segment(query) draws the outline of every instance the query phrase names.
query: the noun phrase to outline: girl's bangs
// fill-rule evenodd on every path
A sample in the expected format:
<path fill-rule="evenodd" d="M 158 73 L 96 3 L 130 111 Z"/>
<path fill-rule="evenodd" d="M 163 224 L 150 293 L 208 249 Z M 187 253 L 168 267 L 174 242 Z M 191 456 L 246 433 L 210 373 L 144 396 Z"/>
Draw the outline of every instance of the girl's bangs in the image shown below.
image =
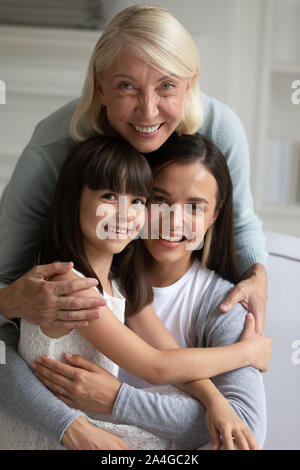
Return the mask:
<path fill-rule="evenodd" d="M 100 152 L 96 152 L 90 160 L 86 168 L 85 182 L 91 190 L 96 190 L 109 189 L 116 193 L 137 195 L 146 197 L 147 199 L 151 197 L 152 189 L 152 173 L 148 163 L 145 157 L 132 148 L 126 143 L 119 141 L 115 143 L 111 143 L 102 148 Z"/>

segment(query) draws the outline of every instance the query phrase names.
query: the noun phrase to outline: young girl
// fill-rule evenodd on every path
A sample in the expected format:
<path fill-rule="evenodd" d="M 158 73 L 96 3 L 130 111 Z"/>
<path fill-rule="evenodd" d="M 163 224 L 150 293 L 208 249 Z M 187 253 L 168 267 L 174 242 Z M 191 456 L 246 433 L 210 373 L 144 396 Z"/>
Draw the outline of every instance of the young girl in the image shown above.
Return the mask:
<path fill-rule="evenodd" d="M 270 355 L 270 340 L 258 336 L 248 337 L 233 345 L 216 348 L 203 349 L 195 348 L 165 350 L 157 349 L 143 340 L 123 324 L 125 301 L 113 277 L 118 275 L 128 303 L 127 318 L 133 330 L 135 323 L 139 329 L 145 319 L 145 332 L 152 314 L 159 337 L 170 336 L 151 308 L 147 307 L 151 300 L 145 260 L 142 256 L 142 240 L 131 243 L 143 225 L 143 210 L 151 191 L 151 171 L 144 158 L 126 143 L 103 137 L 97 137 L 79 145 L 67 160 L 61 172 L 51 212 L 42 237 L 39 258 L 40 262 L 45 263 L 58 259 L 62 261 L 74 260 L 75 270 L 62 276 L 65 280 L 83 276 L 98 277 L 100 290 L 107 302 L 107 307 L 102 308 L 100 318 L 91 322 L 90 326 L 80 331 L 65 329 L 42 329 L 22 320 L 19 350 L 24 359 L 30 364 L 41 354 L 60 360 L 64 350 L 82 354 L 116 375 L 118 371 L 116 364 L 130 372 L 154 384 L 180 383 L 210 377 L 234 369 L 250 365 L 266 371 Z M 123 250 L 129 245 L 120 259 L 120 266 L 112 266 L 113 256 Z M 37 444 L 35 435 L 31 444 L 35 448 L 50 446 L 43 437 Z M 95 289 L 80 292 L 80 297 L 95 295 Z M 121 197 L 126 209 L 120 210 Z M 156 442 L 153 448 L 158 448 Z"/>

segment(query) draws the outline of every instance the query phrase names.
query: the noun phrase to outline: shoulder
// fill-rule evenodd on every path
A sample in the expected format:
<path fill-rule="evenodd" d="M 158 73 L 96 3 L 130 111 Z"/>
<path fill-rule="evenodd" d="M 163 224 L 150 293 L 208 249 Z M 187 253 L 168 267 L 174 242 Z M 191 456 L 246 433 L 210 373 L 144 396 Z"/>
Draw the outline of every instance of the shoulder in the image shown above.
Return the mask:
<path fill-rule="evenodd" d="M 51 172 L 55 184 L 62 166 L 69 153 L 75 147 L 76 143 L 71 137 L 69 133 L 69 125 L 73 114 L 77 106 L 78 100 L 74 100 L 54 112 L 38 123 L 28 144 L 23 151 L 15 170 L 21 170 L 21 175 L 27 177 L 30 182 L 36 176 L 43 176 L 47 179 Z"/>
<path fill-rule="evenodd" d="M 195 280 L 204 284 L 205 282 L 205 290 L 203 291 L 203 295 L 202 304 L 206 305 L 206 310 L 209 311 L 210 309 L 215 307 L 218 303 L 223 301 L 227 294 L 235 285 L 223 278 L 218 274 L 214 271 L 207 268 L 203 268 L 198 260 L 197 260 L 194 278 Z"/>
<path fill-rule="evenodd" d="M 67 281 L 86 280 L 87 278 L 78 271 L 73 268 L 69 271 L 65 273 L 53 276 L 47 280 L 51 281 L 49 282 L 58 281 Z M 93 287 L 89 287 L 87 288 L 81 287 L 81 290 L 74 291 L 69 295 L 82 297 L 82 296 L 86 297 L 90 296 L 93 297 L 97 296 L 97 292 L 99 296 L 101 295 L 97 288 Z"/>
<path fill-rule="evenodd" d="M 43 146 L 55 143 L 68 138 L 72 139 L 71 138 L 69 132 L 69 126 L 74 112 L 80 100 L 78 99 L 72 101 L 61 107 L 49 115 L 37 124 L 29 144 Z"/>
<path fill-rule="evenodd" d="M 241 149 L 241 146 L 247 150 L 247 139 L 243 125 L 238 115 L 229 106 L 217 99 L 202 93 L 203 109 L 204 119 L 202 127 L 199 129 L 199 133 L 205 135 L 214 141 L 220 148 L 225 157 L 228 158 L 230 152 L 236 148 Z"/>
<path fill-rule="evenodd" d="M 228 313 L 221 313 L 219 309 L 220 304 L 234 287 L 234 284 L 224 279 L 216 273 L 212 272 L 210 283 L 204 294 L 200 310 L 197 317 L 194 330 L 200 335 L 207 346 L 226 344 L 230 344 L 234 342 L 238 341 L 243 329 L 247 311 L 240 303 L 236 304 Z"/>

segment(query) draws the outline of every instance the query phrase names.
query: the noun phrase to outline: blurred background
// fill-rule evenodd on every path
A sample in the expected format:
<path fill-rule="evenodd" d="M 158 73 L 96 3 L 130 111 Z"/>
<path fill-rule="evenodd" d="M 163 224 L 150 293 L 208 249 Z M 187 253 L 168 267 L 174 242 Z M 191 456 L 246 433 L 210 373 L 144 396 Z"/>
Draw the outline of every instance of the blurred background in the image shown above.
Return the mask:
<path fill-rule="evenodd" d="M 202 68 L 200 78 L 201 90 L 227 104 L 239 115 L 245 127 L 249 143 L 251 163 L 251 183 L 256 211 L 263 221 L 264 229 L 293 235 L 300 236 L 300 0 L 162 0 L 151 2 L 169 8 L 191 33 L 199 50 Z M 118 11 L 128 6 L 145 2 L 122 0 L 0 0 L 0 195 L 3 190 L 24 147 L 29 140 L 36 124 L 54 110 L 80 95 L 89 58 L 102 29 Z"/>

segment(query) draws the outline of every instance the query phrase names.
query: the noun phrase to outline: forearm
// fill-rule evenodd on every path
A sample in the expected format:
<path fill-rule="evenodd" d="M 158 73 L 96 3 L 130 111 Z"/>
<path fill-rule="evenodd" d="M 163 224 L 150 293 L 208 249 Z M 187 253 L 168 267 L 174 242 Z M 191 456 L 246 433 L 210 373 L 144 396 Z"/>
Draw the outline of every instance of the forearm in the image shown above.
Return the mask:
<path fill-rule="evenodd" d="M 0 317 L 1 315 L 6 318 L 4 319 L 11 320 L 17 317 L 17 316 L 16 312 L 20 310 L 21 309 L 16 308 L 12 305 L 14 297 L 15 296 L 11 295 L 11 290 L 10 285 L 6 285 L 2 283 L 0 285 Z M 0 320 L 0 325 L 4 322 Z"/>
<path fill-rule="evenodd" d="M 251 367 L 248 367 L 214 377 L 212 380 L 218 389 L 227 400 L 235 412 L 248 426 L 254 435 L 261 449 L 265 440 L 267 423 L 265 395 L 262 375 L 258 370 Z"/>
<path fill-rule="evenodd" d="M 207 379 L 202 379 L 204 380 L 200 380 L 188 383 L 176 385 L 176 388 L 192 396 L 196 399 L 207 409 L 213 402 L 216 398 L 222 396 L 222 395 L 211 380 Z"/>
<path fill-rule="evenodd" d="M 265 267 L 267 266 L 268 254 L 265 244 L 265 236 L 262 229 L 262 224 L 256 214 L 252 213 L 252 215 L 244 224 L 238 228 L 235 225 L 234 237 L 239 271 L 242 276 L 250 267 L 256 264 L 259 264 Z"/>
<path fill-rule="evenodd" d="M 190 348 L 160 351 L 161 358 L 158 363 L 153 375 L 150 374 L 150 380 L 147 378 L 150 383 L 157 384 L 166 384 L 171 383 L 175 384 L 209 378 L 233 370 L 250 365 L 251 361 L 251 352 L 248 347 L 244 343 L 238 342 L 237 343 L 220 347 L 200 348 Z"/>
<path fill-rule="evenodd" d="M 8 325 L 0 328 L 0 339 L 6 343 L 6 364 L 0 365 L 0 401 L 1 409 L 5 409 L 11 415 L 40 432 L 60 442 L 60 440 L 64 432 L 76 417 L 80 416 L 81 412 L 71 409 L 53 395 L 35 376 L 27 365 L 16 351 L 16 347 L 18 340 L 18 331 L 12 326 Z"/>
<path fill-rule="evenodd" d="M 115 402 L 112 415 L 118 422 L 130 424 L 138 426 L 163 438 L 167 436 L 171 440 L 178 443 L 186 448 L 197 448 L 209 442 L 209 434 L 205 422 L 205 409 L 198 401 L 191 397 L 174 389 L 174 396 L 163 392 L 163 387 L 153 387 L 148 390 L 142 389 L 137 389 L 123 382 Z"/>
<path fill-rule="evenodd" d="M 254 276 L 255 276 L 261 279 L 261 282 L 266 283 L 267 281 L 267 274 L 265 266 L 259 263 L 254 263 L 250 268 L 245 271 L 241 277 L 241 280 L 249 279 L 250 278 Z"/>

